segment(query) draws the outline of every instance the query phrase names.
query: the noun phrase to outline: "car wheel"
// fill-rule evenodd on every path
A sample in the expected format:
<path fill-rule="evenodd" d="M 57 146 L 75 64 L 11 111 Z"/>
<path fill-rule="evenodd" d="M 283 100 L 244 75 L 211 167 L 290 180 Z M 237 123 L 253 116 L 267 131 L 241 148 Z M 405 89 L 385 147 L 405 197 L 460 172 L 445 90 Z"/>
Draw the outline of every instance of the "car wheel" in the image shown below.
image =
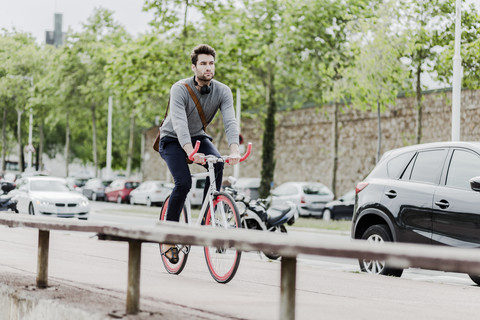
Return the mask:
<path fill-rule="evenodd" d="M 403 273 L 403 269 L 389 268 L 385 263 L 385 261 L 373 260 L 369 260 L 359 259 L 361 271 L 369 273 L 376 274 L 392 276 L 400 277 Z M 388 229 L 386 225 L 381 224 L 370 226 L 364 233 L 361 239 L 367 240 L 369 242 L 375 244 L 380 244 L 384 242 L 392 242 L 392 238 Z"/>
<path fill-rule="evenodd" d="M 32 203 L 29 204 L 28 214 L 31 215 L 35 215 L 35 213 L 34 208 Z"/>
<path fill-rule="evenodd" d="M 97 196 L 96 192 L 93 192 L 91 198 L 92 201 L 97 201 Z"/>
<path fill-rule="evenodd" d="M 122 203 L 122 199 L 121 196 L 118 196 L 117 199 L 117 203 L 120 204 Z"/>
<path fill-rule="evenodd" d="M 148 196 L 146 200 L 146 205 L 147 207 L 151 207 L 152 205 L 152 204 L 151 200 Z"/>
<path fill-rule="evenodd" d="M 475 275 L 469 274 L 469 276 L 473 282 L 474 282 L 478 285 L 480 286 L 480 275 Z"/>
<path fill-rule="evenodd" d="M 330 209 L 325 209 L 323 213 L 323 217 L 322 215 L 324 221 L 330 221 L 332 218 L 332 213 Z"/>

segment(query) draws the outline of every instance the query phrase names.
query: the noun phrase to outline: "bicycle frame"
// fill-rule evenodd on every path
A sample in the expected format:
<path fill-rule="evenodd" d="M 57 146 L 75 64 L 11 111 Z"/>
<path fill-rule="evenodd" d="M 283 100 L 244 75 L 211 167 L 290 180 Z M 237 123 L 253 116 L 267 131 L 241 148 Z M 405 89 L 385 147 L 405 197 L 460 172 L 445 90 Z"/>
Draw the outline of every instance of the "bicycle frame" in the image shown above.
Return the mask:
<path fill-rule="evenodd" d="M 216 193 L 217 192 L 215 184 L 216 184 L 214 166 L 213 166 L 215 162 L 219 162 L 224 157 L 219 158 L 212 156 L 207 156 L 206 159 L 208 166 L 208 172 L 192 174 L 192 177 L 197 177 L 201 178 L 205 177 L 209 177 L 210 182 L 206 197 L 202 204 L 199 215 L 195 224 L 201 226 L 202 220 L 205 215 L 207 208 L 214 208 L 213 204 L 213 200 Z M 191 211 L 191 205 L 189 193 L 185 202 L 186 212 L 188 219 L 188 223 L 190 224 L 192 220 Z M 220 208 L 221 210 L 222 219 L 224 220 L 224 225 L 226 225 L 226 217 L 223 208 Z M 216 227 L 215 218 L 211 222 L 213 227 Z"/>

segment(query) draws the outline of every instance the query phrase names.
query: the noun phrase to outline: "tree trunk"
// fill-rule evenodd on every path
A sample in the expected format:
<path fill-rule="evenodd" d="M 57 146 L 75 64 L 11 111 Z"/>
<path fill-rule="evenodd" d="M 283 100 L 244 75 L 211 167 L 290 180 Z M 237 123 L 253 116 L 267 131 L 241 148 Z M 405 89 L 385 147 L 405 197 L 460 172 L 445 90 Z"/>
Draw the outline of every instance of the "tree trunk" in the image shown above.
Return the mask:
<path fill-rule="evenodd" d="M 380 159 L 381 151 L 382 136 L 381 125 L 381 116 L 380 103 L 381 102 L 377 101 L 377 111 L 378 133 L 377 146 L 376 162 L 377 164 Z"/>
<path fill-rule="evenodd" d="M 419 64 L 416 75 L 417 76 L 416 89 L 417 114 L 416 121 L 416 143 L 420 145 L 422 138 L 422 99 L 421 78 L 422 68 L 421 70 L 421 65 Z"/>
<path fill-rule="evenodd" d="M 127 165 L 127 177 L 129 178 L 131 174 L 132 161 L 133 155 L 134 133 L 135 129 L 135 110 L 132 110 L 132 112 L 130 122 L 130 132 L 128 148 Z"/>
<path fill-rule="evenodd" d="M 93 162 L 95 170 L 95 176 L 97 179 L 98 175 L 98 170 L 99 164 L 98 166 L 97 146 L 97 141 L 96 122 L 96 113 L 95 111 L 96 109 L 94 104 L 91 105 L 92 119 L 92 142 L 93 158 Z"/>
<path fill-rule="evenodd" d="M 68 178 L 69 174 L 69 152 L 70 136 L 69 117 L 69 113 L 67 110 L 66 119 L 66 123 L 65 142 L 65 152 L 64 150 L 65 163 L 66 175 Z"/>
<path fill-rule="evenodd" d="M 336 182 L 337 178 L 338 160 L 338 139 L 339 141 L 338 132 L 338 121 L 339 109 L 340 107 L 338 102 L 335 102 L 334 107 L 334 114 L 332 126 L 332 137 L 333 135 L 332 146 L 333 161 L 332 170 L 332 178 L 331 189 L 334 195 L 334 198 L 336 198 Z"/>
<path fill-rule="evenodd" d="M 3 173 L 6 169 L 6 134 L 7 114 L 7 106 L 4 106 L 3 112 L 2 127 L 2 146 L 1 165 L 1 169 Z"/>
<path fill-rule="evenodd" d="M 265 131 L 263 136 L 262 157 L 261 183 L 260 185 L 259 192 L 260 198 L 267 198 L 270 192 L 271 185 L 273 181 L 275 168 L 274 152 L 275 150 L 275 117 L 277 109 L 275 98 L 274 76 L 272 72 L 269 72 L 268 78 L 266 99 L 267 105 L 267 116 L 265 120 Z"/>
<path fill-rule="evenodd" d="M 17 116 L 18 114 L 17 121 L 17 134 L 18 152 L 18 162 L 19 172 L 23 172 L 24 165 L 23 152 L 22 140 L 21 127 L 21 118 L 23 111 L 19 109 L 17 109 Z"/>

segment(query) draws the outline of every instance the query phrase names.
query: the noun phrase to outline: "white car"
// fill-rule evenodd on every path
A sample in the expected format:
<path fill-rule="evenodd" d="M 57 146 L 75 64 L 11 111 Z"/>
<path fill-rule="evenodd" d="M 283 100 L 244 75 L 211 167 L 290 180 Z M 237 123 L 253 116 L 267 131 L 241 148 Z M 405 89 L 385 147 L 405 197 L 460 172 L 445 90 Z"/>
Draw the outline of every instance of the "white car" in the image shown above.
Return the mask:
<path fill-rule="evenodd" d="M 282 204 L 287 201 L 292 201 L 297 205 L 299 216 L 316 216 L 321 217 L 326 203 L 332 201 L 334 197 L 333 192 L 327 187 L 321 183 L 317 182 L 287 182 L 280 185 L 271 192 L 272 200 L 272 205 Z"/>
<path fill-rule="evenodd" d="M 202 177 L 193 177 L 192 180 L 192 185 L 191 189 L 189 193 L 190 201 L 192 206 L 200 206 L 202 205 L 203 201 L 204 190 L 206 182 L 206 178 Z"/>
<path fill-rule="evenodd" d="M 131 191 L 130 196 L 130 204 L 145 204 L 146 206 L 159 205 L 163 203 L 168 195 L 170 194 L 174 186 L 172 183 L 168 183 L 163 181 L 157 181 L 154 180 L 150 181 L 146 181 L 142 183 L 135 189 Z"/>
<path fill-rule="evenodd" d="M 53 177 L 40 176 L 23 178 L 17 185 L 17 189 L 15 192 L 15 197 L 17 201 L 17 208 L 20 213 L 26 213 L 32 215 L 52 216 L 61 217 L 75 217 L 83 220 L 87 220 L 89 215 L 89 202 L 87 198 L 81 194 L 72 190 L 68 187 L 65 179 Z"/>

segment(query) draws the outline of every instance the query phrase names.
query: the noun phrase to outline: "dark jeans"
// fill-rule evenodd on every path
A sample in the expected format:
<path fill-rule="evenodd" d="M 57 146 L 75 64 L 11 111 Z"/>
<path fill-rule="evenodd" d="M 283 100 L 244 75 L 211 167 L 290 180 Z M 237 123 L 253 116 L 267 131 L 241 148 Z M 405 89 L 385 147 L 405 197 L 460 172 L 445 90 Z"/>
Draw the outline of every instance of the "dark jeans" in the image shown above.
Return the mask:
<path fill-rule="evenodd" d="M 175 185 L 171 194 L 167 211 L 167 216 L 166 220 L 171 221 L 179 221 L 180 215 L 185 202 L 186 197 L 191 188 L 192 180 L 190 170 L 186 161 L 186 154 L 176 138 L 164 137 L 160 140 L 159 147 L 159 152 L 161 156 L 166 162 L 169 169 L 174 179 Z M 201 143 L 198 152 L 207 155 L 215 155 L 220 157 L 220 154 L 209 138 L 204 135 L 199 137 L 192 137 L 192 143 L 193 147 L 198 139 Z M 217 190 L 220 190 L 222 184 L 224 163 L 220 162 L 214 165 Z M 209 178 L 207 177 L 204 193 L 204 200 L 208 190 L 210 182 Z M 206 164 L 203 166 L 208 169 L 208 165 Z"/>

